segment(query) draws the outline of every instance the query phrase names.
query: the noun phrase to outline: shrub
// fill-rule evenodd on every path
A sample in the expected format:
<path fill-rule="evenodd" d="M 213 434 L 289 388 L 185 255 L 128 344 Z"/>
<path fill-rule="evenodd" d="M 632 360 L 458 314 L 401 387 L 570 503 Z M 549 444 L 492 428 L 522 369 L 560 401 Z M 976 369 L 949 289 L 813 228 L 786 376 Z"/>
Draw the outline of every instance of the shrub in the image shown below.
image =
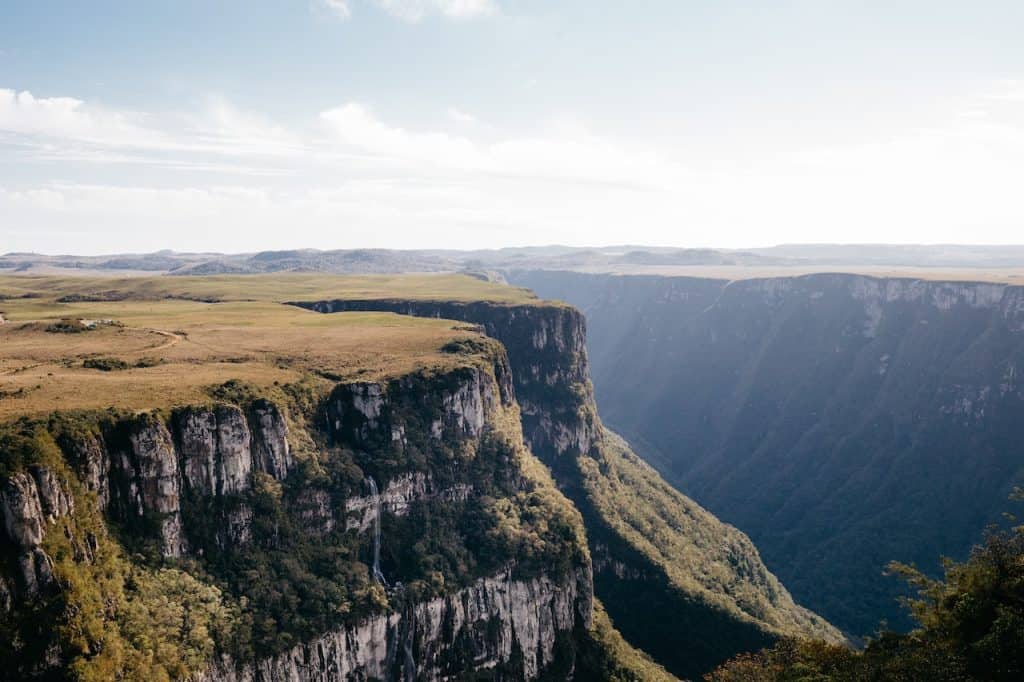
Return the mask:
<path fill-rule="evenodd" d="M 107 372 L 114 371 L 125 370 L 129 368 L 129 364 L 122 360 L 115 358 L 89 358 L 83 361 L 83 367 L 89 369 L 94 369 Z"/>
<path fill-rule="evenodd" d="M 917 590 L 919 597 L 905 602 L 920 627 L 907 634 L 884 632 L 861 652 L 818 642 L 785 641 L 756 654 L 744 654 L 706 676 L 707 682 L 779 682 L 793 680 L 930 680 L 938 682 L 1007 681 L 1024 679 L 1024 525 L 1005 531 L 990 531 L 983 545 L 976 547 L 965 564 L 946 560 L 944 578 L 934 580 L 913 567 L 892 563 L 890 571 L 903 577 Z"/>
<path fill-rule="evenodd" d="M 82 320 L 69 318 L 65 318 L 46 326 L 45 331 L 51 333 L 81 333 L 94 330 L 94 326 L 85 324 Z"/>

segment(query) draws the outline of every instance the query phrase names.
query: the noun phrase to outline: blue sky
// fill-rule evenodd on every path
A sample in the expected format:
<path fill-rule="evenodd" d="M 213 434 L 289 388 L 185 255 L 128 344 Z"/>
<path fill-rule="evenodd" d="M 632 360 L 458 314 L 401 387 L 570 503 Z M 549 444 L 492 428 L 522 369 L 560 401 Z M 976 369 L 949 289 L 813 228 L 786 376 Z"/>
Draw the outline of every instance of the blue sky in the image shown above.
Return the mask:
<path fill-rule="evenodd" d="M 0 250 L 95 253 L 160 249 L 244 251 L 296 247 L 492 247 L 542 243 L 607 244 L 627 242 L 685 246 L 748 246 L 787 242 L 1019 242 L 1024 212 L 1017 187 L 1024 165 L 1024 4 L 1017 2 L 633 2 L 629 3 L 474 0 L 283 0 L 272 2 L 6 2 L 0 23 Z"/>

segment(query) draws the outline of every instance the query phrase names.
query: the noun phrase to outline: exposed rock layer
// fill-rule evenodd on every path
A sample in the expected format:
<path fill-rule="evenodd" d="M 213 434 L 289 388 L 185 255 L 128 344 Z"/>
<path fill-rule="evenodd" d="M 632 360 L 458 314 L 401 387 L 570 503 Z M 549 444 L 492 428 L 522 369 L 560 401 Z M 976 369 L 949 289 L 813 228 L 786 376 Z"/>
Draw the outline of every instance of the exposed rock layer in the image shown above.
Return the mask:
<path fill-rule="evenodd" d="M 469 303 L 389 300 L 336 300 L 317 302 L 301 302 L 295 304 L 325 313 L 349 311 L 388 311 L 417 316 L 461 320 L 479 324 L 488 335 L 502 342 L 508 352 L 511 374 L 498 378 L 506 387 L 502 393 L 512 395 L 512 385 L 521 410 L 524 436 L 531 450 L 542 457 L 585 454 L 599 435 L 600 426 L 593 408 L 593 397 L 589 379 L 585 344 L 586 328 L 584 317 L 575 309 L 567 306 L 539 305 L 505 305 L 482 302 Z"/>
<path fill-rule="evenodd" d="M 49 526 L 60 518 L 67 515 L 73 509 L 74 501 L 64 486 L 50 470 L 44 467 L 34 466 L 27 472 L 14 473 L 0 488 L 0 509 L 7 538 L 12 542 L 16 554 L 14 558 L 18 575 L 18 583 L 13 590 L 0 578 L 0 590 L 5 604 L 9 604 L 12 593 L 24 599 L 32 598 L 42 589 L 48 587 L 53 579 L 52 560 L 42 548 L 44 536 Z"/>
<path fill-rule="evenodd" d="M 550 574 L 509 570 L 481 579 L 458 592 L 424 602 L 407 603 L 401 588 L 388 594 L 395 609 L 322 635 L 282 654 L 255 662 L 219 659 L 203 680 L 245 680 L 440 679 L 477 670 L 499 669 L 502 677 L 533 680 L 560 655 L 572 656 L 572 647 L 556 646 L 592 625 L 592 573 L 585 551 L 574 555 L 572 570 L 552 569 Z M 123 538 L 146 533 L 166 558 L 198 557 L 205 538 L 194 535 L 194 524 L 216 528 L 218 549 L 226 553 L 251 541 L 253 517 L 249 494 L 258 471 L 283 481 L 293 464 L 284 414 L 268 401 L 255 401 L 247 411 L 231 404 L 177 408 L 167 420 L 154 413 L 101 421 L 93 431 L 64 433 L 59 444 L 84 487 L 95 494 L 100 509 L 121 523 Z M 389 457 L 400 463 L 406 450 L 419 463 L 429 449 L 451 454 L 450 465 L 427 471 L 390 471 L 382 481 L 381 512 L 402 517 L 419 503 L 444 505 L 470 500 L 475 488 L 463 470 L 514 402 L 507 359 L 499 352 L 490 368 L 472 363 L 441 376 L 413 374 L 383 383 L 340 384 L 317 417 L 327 428 L 323 434 L 335 447 L 360 450 L 365 457 Z M 41 548 L 48 525 L 71 509 L 74 502 L 48 470 L 36 467 L 9 477 L 0 491 L 5 541 L 17 547 L 22 574 L 16 584 L 0 580 L 0 605 L 9 610 L 12 600 L 28 598 L 52 583 L 51 560 Z M 290 501 L 288 509 L 308 536 L 325 539 L 337 526 L 363 533 L 375 520 L 370 498 L 315 484 Z M 60 665 L 59 652 L 48 666 Z"/>
<path fill-rule="evenodd" d="M 237 496 L 251 488 L 253 471 L 263 471 L 280 480 L 285 477 L 291 464 L 286 421 L 280 410 L 269 401 L 257 401 L 250 416 L 234 405 L 186 407 L 175 411 L 168 424 L 153 415 L 141 415 L 106 423 L 101 433 L 62 439 L 60 445 L 87 488 L 95 493 L 101 508 L 124 522 L 135 523 L 147 518 L 155 518 L 161 554 L 168 557 L 179 557 L 188 551 L 181 515 L 183 496 L 208 497 Z M 248 534 L 247 523 L 252 511 L 238 509 L 225 521 L 223 545 L 244 542 Z"/>
<path fill-rule="evenodd" d="M 543 576 L 529 580 L 514 580 L 510 572 L 476 581 L 472 586 L 447 596 L 416 604 L 410 609 L 377 615 L 351 627 L 335 630 L 278 656 L 252 664 L 237 666 L 231 661 L 222 661 L 200 680 L 212 682 L 322 682 L 348 680 L 447 679 L 474 671 L 512 665 L 508 676 L 532 680 L 555 659 L 557 637 L 570 633 L 583 614 L 579 612 L 578 585 L 589 585 L 589 574 L 582 570 L 557 582 Z M 411 659 L 402 650 L 405 641 L 412 641 Z"/>

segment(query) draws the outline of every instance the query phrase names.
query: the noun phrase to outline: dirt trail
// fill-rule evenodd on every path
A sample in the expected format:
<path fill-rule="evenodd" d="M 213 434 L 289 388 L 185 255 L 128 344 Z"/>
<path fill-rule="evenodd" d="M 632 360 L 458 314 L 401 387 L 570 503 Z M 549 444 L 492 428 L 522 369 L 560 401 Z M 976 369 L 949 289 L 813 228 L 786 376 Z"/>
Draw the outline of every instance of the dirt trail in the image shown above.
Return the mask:
<path fill-rule="evenodd" d="M 160 345 L 150 348 L 145 349 L 146 352 L 157 351 L 172 347 L 179 343 L 183 338 L 181 335 L 166 331 L 153 329 L 146 330 L 167 338 L 167 340 Z"/>
<path fill-rule="evenodd" d="M 46 363 L 37 363 L 13 368 L 2 371 L 0 371 L 0 376 L 10 376 L 15 375 L 21 372 L 30 370 L 34 368 L 41 366 Z"/>

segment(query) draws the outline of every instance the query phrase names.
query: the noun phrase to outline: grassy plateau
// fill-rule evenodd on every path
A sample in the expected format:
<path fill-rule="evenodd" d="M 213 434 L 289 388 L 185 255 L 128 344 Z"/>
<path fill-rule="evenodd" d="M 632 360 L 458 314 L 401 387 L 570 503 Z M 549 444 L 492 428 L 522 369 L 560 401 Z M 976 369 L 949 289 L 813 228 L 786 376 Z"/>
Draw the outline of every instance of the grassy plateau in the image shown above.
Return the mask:
<path fill-rule="evenodd" d="M 187 404 L 202 398 L 205 388 L 234 378 L 257 386 L 293 382 L 301 375 L 315 375 L 331 381 L 355 378 L 369 379 L 397 376 L 422 367 L 445 367 L 465 360 L 441 351 L 448 342 L 474 334 L 473 328 L 456 322 L 380 313 L 350 313 L 323 315 L 283 304 L 288 300 L 332 298 L 379 298 L 477 300 L 511 303 L 533 300 L 528 292 L 457 275 L 351 276 L 286 274 L 253 276 L 121 278 L 0 276 L 0 363 L 0 420 L 56 410 L 114 408 L 141 410 Z"/>

